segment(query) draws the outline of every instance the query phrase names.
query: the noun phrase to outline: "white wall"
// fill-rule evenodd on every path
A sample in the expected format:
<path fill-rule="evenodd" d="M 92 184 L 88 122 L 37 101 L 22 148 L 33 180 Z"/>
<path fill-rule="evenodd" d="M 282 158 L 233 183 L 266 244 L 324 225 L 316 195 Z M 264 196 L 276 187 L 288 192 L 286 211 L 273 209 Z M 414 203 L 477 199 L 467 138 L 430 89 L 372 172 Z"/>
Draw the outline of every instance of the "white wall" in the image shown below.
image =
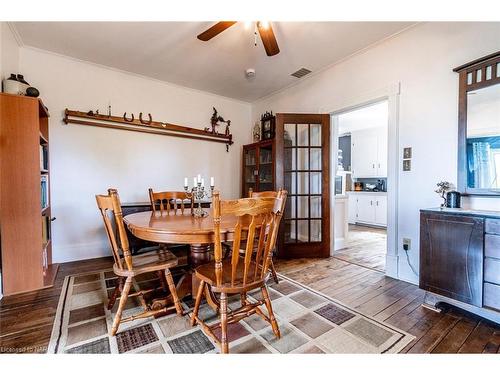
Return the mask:
<path fill-rule="evenodd" d="M 404 147 L 413 146 L 412 172 L 399 172 L 399 190 L 398 241 L 401 249 L 402 237 L 412 238 L 411 263 L 418 268 L 419 252 L 419 209 L 438 206 L 440 201 L 434 191 L 436 183 L 441 180 L 448 180 L 457 183 L 457 121 L 458 75 L 451 71 L 454 67 L 493 52 L 500 50 L 500 23 L 426 23 L 417 26 L 362 53 L 356 55 L 285 90 L 253 103 L 252 116 L 255 121 L 267 110 L 283 112 L 327 113 L 342 104 L 397 83 L 401 84 L 399 119 L 399 155 Z M 500 199 L 475 198 L 466 201 L 465 205 L 479 208 L 500 209 Z M 407 265 L 404 253 L 399 250 L 399 278 L 414 282 L 418 280 Z"/>
<path fill-rule="evenodd" d="M 239 197 L 240 185 L 241 145 L 251 142 L 251 109 L 250 104 L 185 88 L 28 48 L 21 48 L 20 69 L 30 84 L 38 88 L 44 101 L 50 112 L 50 129 L 51 197 L 52 213 L 57 219 L 53 224 L 53 251 L 54 263 L 110 255 L 103 228 L 103 224 L 96 207 L 95 194 L 104 193 L 109 186 L 118 188 L 122 201 L 148 201 L 147 189 L 182 190 L 185 175 L 191 178 L 200 172 L 204 177 L 215 176 L 217 187 L 225 198 Z M 154 119 L 201 128 L 209 125 L 214 105 L 223 117 L 231 120 L 231 128 L 235 143 L 226 154 L 225 144 L 77 125 L 64 125 L 62 121 L 64 108 L 86 111 L 99 109 L 101 113 L 106 113 L 109 100 L 115 115 L 133 112 L 137 118 L 139 112 L 151 113 Z"/>
<path fill-rule="evenodd" d="M 2 80 L 5 78 L 9 77 L 11 73 L 19 73 L 19 47 L 17 42 L 12 31 L 9 26 L 6 22 L 0 22 L 0 79 Z"/>

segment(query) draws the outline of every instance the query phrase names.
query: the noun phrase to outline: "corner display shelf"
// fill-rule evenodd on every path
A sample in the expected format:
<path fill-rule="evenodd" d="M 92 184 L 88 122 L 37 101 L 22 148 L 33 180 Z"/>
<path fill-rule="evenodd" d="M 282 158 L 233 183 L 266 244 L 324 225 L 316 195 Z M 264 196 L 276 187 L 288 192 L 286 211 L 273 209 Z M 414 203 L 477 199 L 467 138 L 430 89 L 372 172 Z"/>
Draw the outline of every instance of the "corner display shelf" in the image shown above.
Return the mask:
<path fill-rule="evenodd" d="M 50 196 L 50 183 L 48 111 L 40 99 L 23 96 L 0 93 L 0 138 L 2 146 L 0 150 L 0 188 L 2 193 L 0 200 L 0 227 L 2 266 L 2 283 L 4 296 L 53 286 L 59 265 L 52 263 L 51 217 Z"/>

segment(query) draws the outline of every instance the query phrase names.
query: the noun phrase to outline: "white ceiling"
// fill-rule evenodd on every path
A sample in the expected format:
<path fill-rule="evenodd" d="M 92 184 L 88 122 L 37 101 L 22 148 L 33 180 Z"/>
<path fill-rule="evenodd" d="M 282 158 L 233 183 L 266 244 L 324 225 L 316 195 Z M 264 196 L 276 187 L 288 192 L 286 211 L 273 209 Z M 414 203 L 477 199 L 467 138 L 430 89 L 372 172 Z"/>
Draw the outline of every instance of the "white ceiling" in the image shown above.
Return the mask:
<path fill-rule="evenodd" d="M 24 45 L 38 48 L 192 88 L 251 102 L 292 84 L 299 79 L 289 75 L 302 67 L 316 72 L 408 27 L 412 23 L 398 22 L 272 22 L 273 27 L 281 52 L 276 56 L 268 57 L 259 38 L 257 47 L 254 46 L 253 26 L 245 27 L 245 23 L 239 22 L 208 42 L 199 41 L 196 36 L 214 23 L 212 22 L 16 22 L 14 25 Z M 247 68 L 255 68 L 256 77 L 248 81 L 244 73 Z"/>
<path fill-rule="evenodd" d="M 387 127 L 388 125 L 388 102 L 385 100 L 380 102 L 337 115 L 338 116 L 339 135 L 353 132 L 354 131 L 372 128 Z"/>

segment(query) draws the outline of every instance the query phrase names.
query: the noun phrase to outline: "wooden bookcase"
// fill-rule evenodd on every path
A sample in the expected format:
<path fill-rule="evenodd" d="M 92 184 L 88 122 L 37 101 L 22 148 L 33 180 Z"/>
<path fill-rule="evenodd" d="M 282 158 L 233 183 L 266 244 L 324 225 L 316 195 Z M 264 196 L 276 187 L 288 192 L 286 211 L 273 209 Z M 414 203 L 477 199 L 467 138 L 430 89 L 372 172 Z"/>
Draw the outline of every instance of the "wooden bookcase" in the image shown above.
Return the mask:
<path fill-rule="evenodd" d="M 40 99 L 1 93 L 0 98 L 0 223 L 2 280 L 3 294 L 8 295 L 45 288 L 53 285 L 58 268 L 58 264 L 52 264 L 52 243 L 50 233 L 51 216 L 50 197 L 50 167 L 48 163 L 49 141 L 48 111 Z M 42 179 L 47 180 L 46 185 L 47 194 L 46 205 L 42 207 Z M 43 156 L 46 161 L 45 166 L 41 160 Z"/>
<path fill-rule="evenodd" d="M 242 167 L 242 197 L 248 197 L 248 192 L 251 187 L 254 192 L 275 190 L 276 180 L 276 157 L 275 143 L 274 139 L 257 142 L 243 146 Z"/>

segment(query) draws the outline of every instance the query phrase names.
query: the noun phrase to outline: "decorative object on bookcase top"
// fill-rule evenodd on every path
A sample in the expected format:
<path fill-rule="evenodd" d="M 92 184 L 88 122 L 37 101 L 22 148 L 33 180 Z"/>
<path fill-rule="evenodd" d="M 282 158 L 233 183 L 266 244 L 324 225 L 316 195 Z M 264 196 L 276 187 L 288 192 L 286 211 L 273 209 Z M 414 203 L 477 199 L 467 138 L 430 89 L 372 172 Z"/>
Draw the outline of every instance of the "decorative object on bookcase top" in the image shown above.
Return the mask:
<path fill-rule="evenodd" d="M 149 121 L 142 119 L 142 112 L 138 119 L 135 119 L 133 113 L 131 118 L 127 118 L 126 111 L 122 117 L 107 115 L 101 115 L 96 111 L 83 112 L 73 110 L 65 109 L 65 115 L 63 120 L 65 124 L 74 124 L 101 127 L 105 128 L 132 131 L 171 136 L 222 143 L 226 144 L 226 151 L 229 151 L 229 146 L 233 144 L 232 135 L 229 130 L 230 121 L 218 120 L 227 123 L 225 135 L 214 131 L 198 129 L 180 125 L 157 121 L 153 121 L 151 114 L 149 114 Z M 218 115 L 217 118 L 222 118 Z"/>
<path fill-rule="evenodd" d="M 16 76 L 16 74 L 10 74 L 10 77 L 3 80 L 3 92 L 6 93 L 19 95 L 21 90 L 21 85 Z"/>
<path fill-rule="evenodd" d="M 275 134 L 275 122 L 276 118 L 275 117 L 272 112 L 266 112 L 262 115 L 261 116 L 261 139 L 263 140 L 270 139 L 274 138 Z"/>
<path fill-rule="evenodd" d="M 259 142 L 261 138 L 261 131 L 259 122 L 257 121 L 254 126 L 253 131 L 253 138 L 254 142 Z"/>
<path fill-rule="evenodd" d="M 34 87 L 28 87 L 26 90 L 26 96 L 33 97 L 37 98 L 40 94 L 39 90 Z"/>
<path fill-rule="evenodd" d="M 445 207 L 447 202 L 446 197 L 447 192 L 452 191 L 454 188 L 453 184 L 447 181 L 442 181 L 436 184 L 437 188 L 434 192 L 438 193 L 443 200 L 443 202 L 440 207 Z"/>

